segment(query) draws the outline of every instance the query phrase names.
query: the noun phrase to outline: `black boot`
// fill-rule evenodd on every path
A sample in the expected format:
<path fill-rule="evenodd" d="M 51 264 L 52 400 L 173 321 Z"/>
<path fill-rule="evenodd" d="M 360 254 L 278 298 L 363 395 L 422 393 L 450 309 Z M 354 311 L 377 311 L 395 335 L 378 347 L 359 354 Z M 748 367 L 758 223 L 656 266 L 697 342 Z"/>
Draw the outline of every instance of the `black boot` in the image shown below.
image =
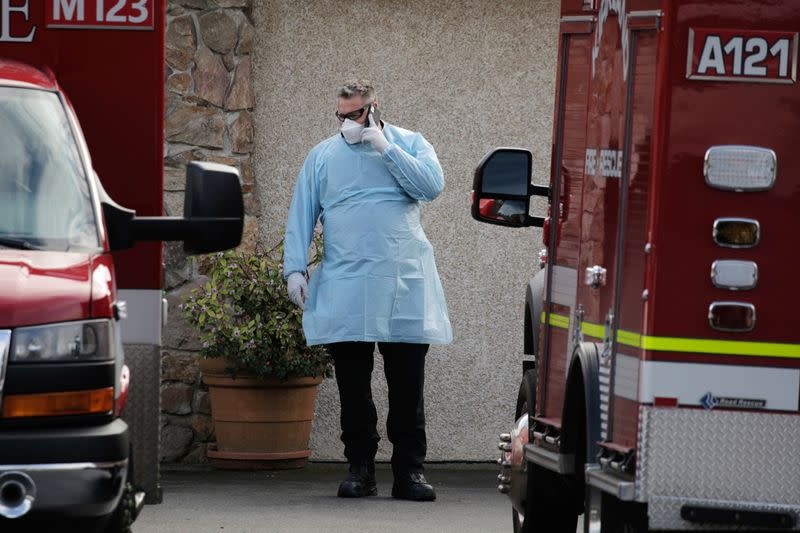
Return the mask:
<path fill-rule="evenodd" d="M 415 501 L 434 501 L 436 498 L 436 494 L 432 486 L 426 480 L 422 472 L 406 472 L 395 475 L 394 483 L 392 489 L 392 497 L 394 498 Z"/>
<path fill-rule="evenodd" d="M 338 491 L 338 497 L 355 498 L 377 495 L 377 489 L 375 477 L 375 465 L 373 460 L 366 460 L 356 463 L 350 464 L 348 477 L 340 484 Z"/>

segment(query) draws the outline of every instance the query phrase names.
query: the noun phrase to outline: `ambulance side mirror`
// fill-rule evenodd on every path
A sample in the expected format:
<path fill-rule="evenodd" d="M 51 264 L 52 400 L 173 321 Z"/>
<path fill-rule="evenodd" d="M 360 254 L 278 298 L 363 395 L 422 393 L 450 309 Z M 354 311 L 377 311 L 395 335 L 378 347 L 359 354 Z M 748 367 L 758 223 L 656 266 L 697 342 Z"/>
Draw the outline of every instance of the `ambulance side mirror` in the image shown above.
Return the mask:
<path fill-rule="evenodd" d="M 531 195 L 550 196 L 550 188 L 531 184 L 532 153 L 528 150 L 516 148 L 497 148 L 486 155 L 477 166 L 474 177 L 471 213 L 474 219 L 483 222 L 512 227 L 543 226 L 544 218 L 528 216 Z"/>
<path fill-rule="evenodd" d="M 111 251 L 131 248 L 136 241 L 184 241 L 184 250 L 191 255 L 225 250 L 238 246 L 241 241 L 244 219 L 244 208 L 238 171 L 234 167 L 206 162 L 192 162 L 187 167 L 183 217 L 137 217 L 134 211 L 117 205 L 101 188 L 101 201 Z"/>
<path fill-rule="evenodd" d="M 185 253 L 194 254 L 208 253 L 234 248 L 240 244 L 244 225 L 244 207 L 239 173 L 234 167 L 214 163 L 202 162 L 189 164 L 187 170 L 184 209 L 184 220 L 191 221 L 193 228 L 191 237 L 183 240 Z"/>

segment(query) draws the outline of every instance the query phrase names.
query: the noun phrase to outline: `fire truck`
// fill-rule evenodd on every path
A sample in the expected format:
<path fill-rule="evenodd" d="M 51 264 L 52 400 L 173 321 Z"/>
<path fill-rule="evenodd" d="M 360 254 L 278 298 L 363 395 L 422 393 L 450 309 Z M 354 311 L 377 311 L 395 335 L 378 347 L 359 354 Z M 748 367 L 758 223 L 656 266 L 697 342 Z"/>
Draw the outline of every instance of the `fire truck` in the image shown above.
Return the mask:
<path fill-rule="evenodd" d="M 0 0 L 0 277 L 0 531 L 63 531 L 74 525 L 81 531 L 127 531 L 144 503 L 160 501 L 158 478 L 160 334 L 164 317 L 162 294 L 162 241 L 183 241 L 186 253 L 206 253 L 238 246 L 243 227 L 243 202 L 237 170 L 212 163 L 191 163 L 187 170 L 183 216 L 162 216 L 164 120 L 164 38 L 165 2 L 153 0 Z"/>
<path fill-rule="evenodd" d="M 542 226 L 541 268 L 527 286 L 524 314 L 524 363 L 512 431 L 500 435 L 499 490 L 510 495 L 514 532 L 573 532 L 582 513 L 585 532 L 639 532 L 651 530 L 800 530 L 800 333 L 791 310 L 800 292 L 793 286 L 800 193 L 800 157 L 795 136 L 800 124 L 800 87 L 797 82 L 800 2 L 761 0 L 562 0 L 550 183 L 543 186 L 531 184 L 531 152 L 503 147 L 488 154 L 476 168 L 471 214 L 478 221 L 511 227 Z M 546 196 L 550 208 L 544 218 L 529 215 L 531 196 Z"/>

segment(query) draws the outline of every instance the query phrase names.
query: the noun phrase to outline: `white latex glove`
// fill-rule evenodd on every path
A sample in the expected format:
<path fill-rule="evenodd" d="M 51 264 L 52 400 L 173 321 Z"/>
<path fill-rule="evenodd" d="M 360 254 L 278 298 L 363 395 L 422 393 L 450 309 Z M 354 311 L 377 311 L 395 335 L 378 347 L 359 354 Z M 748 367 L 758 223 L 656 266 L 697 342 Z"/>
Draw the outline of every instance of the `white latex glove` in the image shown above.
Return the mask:
<path fill-rule="evenodd" d="M 305 301 L 307 297 L 308 293 L 307 281 L 306 280 L 305 275 L 299 272 L 292 272 L 287 279 L 288 294 L 293 303 L 294 303 L 301 308 L 304 309 Z"/>
<path fill-rule="evenodd" d="M 364 128 L 361 138 L 362 142 L 367 142 L 371 144 L 374 149 L 381 153 L 389 146 L 389 143 L 379 126 L 375 121 L 372 112 L 372 108 L 370 108 L 370 112 L 368 116 L 369 126 Z"/>

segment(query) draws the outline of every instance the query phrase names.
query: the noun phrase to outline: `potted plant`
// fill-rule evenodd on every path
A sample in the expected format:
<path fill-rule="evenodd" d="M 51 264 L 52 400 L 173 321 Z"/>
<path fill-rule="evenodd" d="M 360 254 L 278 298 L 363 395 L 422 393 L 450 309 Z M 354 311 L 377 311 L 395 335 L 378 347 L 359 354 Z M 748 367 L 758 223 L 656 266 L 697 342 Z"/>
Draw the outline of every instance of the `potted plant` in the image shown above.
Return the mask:
<path fill-rule="evenodd" d="M 217 441 L 216 449 L 210 448 L 206 454 L 212 464 L 225 468 L 299 468 L 305 465 L 310 454 L 308 445 L 318 386 L 322 378 L 331 376 L 332 366 L 329 356 L 322 346 L 307 346 L 302 329 L 302 312 L 288 297 L 283 272 L 283 242 L 268 251 L 217 253 L 206 283 L 192 292 L 182 306 L 182 314 L 198 332 L 201 344 L 200 369 L 210 392 L 212 413 Z M 316 241 L 310 267 L 319 261 L 320 242 Z"/>

